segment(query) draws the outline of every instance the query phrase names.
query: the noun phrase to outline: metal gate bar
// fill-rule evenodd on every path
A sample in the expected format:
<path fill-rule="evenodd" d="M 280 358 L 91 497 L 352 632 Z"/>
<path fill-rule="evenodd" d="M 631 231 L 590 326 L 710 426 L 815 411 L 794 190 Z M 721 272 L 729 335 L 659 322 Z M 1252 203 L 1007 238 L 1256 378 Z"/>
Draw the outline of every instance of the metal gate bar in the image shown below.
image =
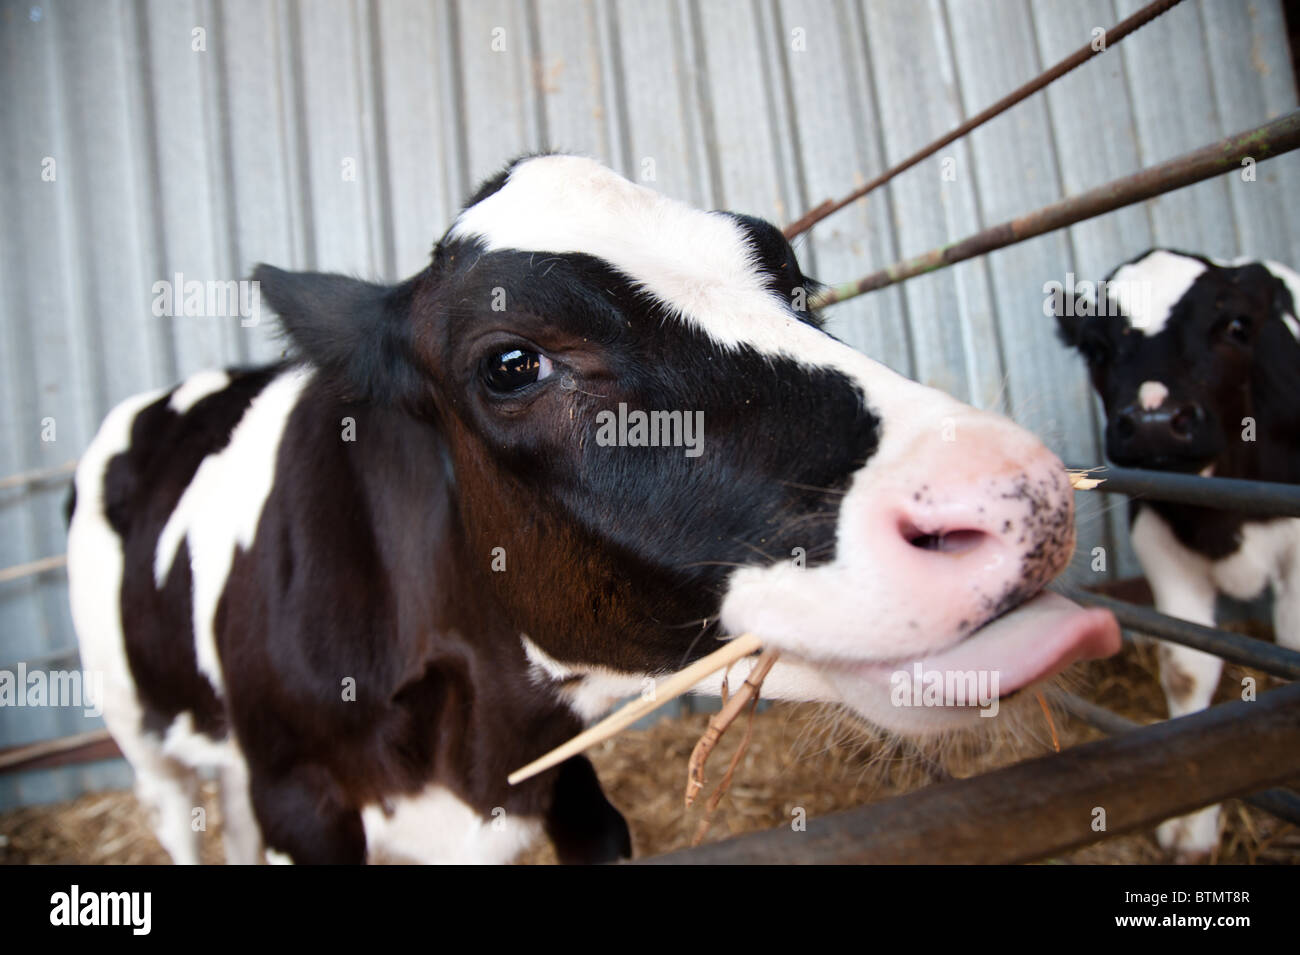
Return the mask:
<path fill-rule="evenodd" d="M 1193 623 L 1163 614 L 1151 609 L 1127 603 L 1077 588 L 1060 587 L 1055 589 L 1072 601 L 1111 610 L 1122 626 L 1155 637 L 1217 655 L 1228 661 L 1260 670 L 1284 679 L 1300 679 L 1300 652 L 1248 636 Z"/>
<path fill-rule="evenodd" d="M 812 307 L 820 308 L 1050 232 L 1235 169 L 1247 158 L 1260 161 L 1300 148 L 1300 110 L 1294 110 L 1286 116 L 1113 181 L 978 232 L 958 242 L 946 244 L 909 259 L 905 259 L 858 280 L 832 286 L 813 298 Z"/>
<path fill-rule="evenodd" d="M 1069 693 L 1059 693 L 1053 697 L 1071 716 L 1109 735 L 1115 735 L 1140 729 L 1143 725 L 1085 699 Z M 1249 796 L 1241 797 L 1241 801 L 1256 808 L 1272 814 L 1290 823 L 1300 826 L 1300 794 L 1288 788 L 1277 788 L 1259 792 Z"/>
<path fill-rule="evenodd" d="M 806 231 L 818 222 L 866 195 L 949 144 L 964 136 L 1093 58 L 1103 53 L 1127 36 L 1178 4 L 1182 0 L 1155 0 L 1103 33 L 1104 41 L 1099 47 L 1094 40 L 941 137 L 882 173 L 840 200 L 828 199 L 782 230 L 788 240 Z"/>
<path fill-rule="evenodd" d="M 1092 490 L 1207 507 L 1263 517 L 1300 517 L 1300 485 L 1172 472 L 1121 468 L 1108 465 L 1102 468 L 1085 468 L 1067 467 L 1071 471 L 1086 472 L 1085 476 L 1100 483 Z"/>

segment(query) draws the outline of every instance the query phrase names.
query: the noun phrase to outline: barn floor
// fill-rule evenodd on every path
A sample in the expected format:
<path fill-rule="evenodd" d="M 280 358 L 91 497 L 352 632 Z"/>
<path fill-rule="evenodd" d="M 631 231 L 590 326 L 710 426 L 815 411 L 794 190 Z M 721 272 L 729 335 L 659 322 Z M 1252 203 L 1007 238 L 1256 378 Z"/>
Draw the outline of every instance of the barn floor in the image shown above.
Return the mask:
<path fill-rule="evenodd" d="M 1051 751 L 1050 734 L 1035 700 L 1016 700 L 1014 728 L 982 740 L 951 740 L 922 752 L 893 742 L 876 739 L 824 707 L 779 705 L 757 716 L 750 747 L 714 820 L 707 840 L 789 824 L 795 807 L 802 807 L 810 817 L 879 800 L 923 786 L 946 773 L 962 778 Z M 682 810 L 682 793 L 688 756 L 709 717 L 698 714 L 612 739 L 590 754 L 612 801 L 628 817 L 638 857 L 657 854 L 688 846 L 702 818 L 701 809 Z M 164 863 L 168 859 L 149 831 L 142 812 L 130 792 L 106 792 L 51 806 L 27 808 L 0 814 L 0 863 Z M 1149 721 L 1165 714 L 1156 674 L 1155 650 L 1150 646 L 1129 647 L 1117 658 L 1080 668 L 1072 680 L 1074 690 L 1135 720 Z M 1300 829 L 1232 800 L 1226 804 L 1219 850 L 1209 862 L 1222 864 L 1300 864 Z M 1150 832 L 1111 840 L 1049 861 L 1061 863 L 1133 864 L 1169 862 Z M 221 862 L 220 812 L 211 786 L 202 794 L 210 823 L 203 845 L 204 861 Z M 710 759 L 709 783 L 718 780 L 744 730 L 738 722 Z M 1257 676 L 1261 690 L 1272 684 L 1268 677 L 1228 665 L 1220 686 L 1220 700 L 1233 699 L 1243 675 Z M 1063 747 L 1097 737 L 1095 732 L 1058 714 L 1057 723 Z M 555 862 L 548 846 L 520 860 L 529 863 Z"/>

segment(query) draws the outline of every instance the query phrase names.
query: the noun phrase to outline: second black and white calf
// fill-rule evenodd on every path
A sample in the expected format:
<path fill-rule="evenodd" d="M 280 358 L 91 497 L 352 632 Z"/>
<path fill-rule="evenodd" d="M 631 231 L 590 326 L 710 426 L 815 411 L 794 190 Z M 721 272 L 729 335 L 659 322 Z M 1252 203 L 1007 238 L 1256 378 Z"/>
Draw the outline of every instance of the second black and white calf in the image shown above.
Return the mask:
<path fill-rule="evenodd" d="M 1157 248 L 1118 268 L 1107 278 L 1107 294 L 1099 302 L 1060 320 L 1062 337 L 1084 355 L 1107 414 L 1107 456 L 1118 465 L 1300 484 L 1300 324 L 1296 316 L 1300 275 L 1274 262 L 1221 263 L 1199 256 Z M 1214 625 L 1217 592 L 1249 600 L 1271 585 L 1274 597 L 1277 641 L 1300 649 L 1300 519 L 1250 519 L 1234 513 L 1165 502 L 1143 501 L 1132 504 L 1132 542 L 1161 612 L 1201 624 Z M 1172 717 L 1202 709 L 1210 703 L 1222 671 L 1219 657 L 1172 644 L 1161 644 L 1161 678 Z M 1189 854 L 1207 853 L 1218 839 L 1216 807 L 1163 825 L 1158 834 L 1165 847 Z"/>
<path fill-rule="evenodd" d="M 414 860 L 506 860 L 543 831 L 566 861 L 607 860 L 629 852 L 627 829 L 582 757 L 512 789 L 506 774 L 558 744 L 617 699 L 711 651 L 722 636 L 751 630 L 783 654 L 763 689 L 773 697 L 840 701 L 875 722 L 913 733 L 973 718 L 976 708 L 894 705 L 890 677 L 897 670 L 997 674 L 1002 694 L 1049 676 L 1076 659 L 1118 649 L 1114 619 L 1038 592 L 1069 560 L 1073 542 L 1071 492 L 1060 463 L 1028 432 L 894 374 L 825 333 L 802 306 L 808 285 L 789 246 L 771 224 L 742 216 L 697 211 L 637 186 L 589 159 L 546 155 L 519 161 L 479 190 L 437 245 L 428 268 L 395 287 L 260 267 L 261 292 L 282 319 L 293 360 L 271 368 L 198 374 L 174 390 L 135 397 L 113 410 L 79 466 L 68 553 L 73 609 L 86 665 L 106 673 L 105 719 L 133 765 L 165 846 L 178 861 L 195 859 L 193 766 L 214 765 L 221 771 L 229 857 L 252 862 L 266 849 L 300 861 L 361 861 L 378 849 Z M 686 421 L 703 427 L 683 448 Z"/>

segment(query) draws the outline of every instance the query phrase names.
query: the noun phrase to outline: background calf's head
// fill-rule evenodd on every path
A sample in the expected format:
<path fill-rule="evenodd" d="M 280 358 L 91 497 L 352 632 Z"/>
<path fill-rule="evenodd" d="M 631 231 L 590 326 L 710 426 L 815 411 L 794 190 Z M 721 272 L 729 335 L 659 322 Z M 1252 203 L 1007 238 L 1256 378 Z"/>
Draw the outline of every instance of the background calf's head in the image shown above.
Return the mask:
<path fill-rule="evenodd" d="M 1300 276 L 1275 263 L 1222 264 L 1197 256 L 1157 248 L 1118 268 L 1109 276 L 1097 301 L 1079 301 L 1073 316 L 1058 316 L 1062 340 L 1082 353 L 1107 415 L 1106 456 L 1119 465 L 1247 477 L 1292 480 L 1295 435 L 1300 432 L 1300 330 L 1294 297 L 1300 290 Z"/>

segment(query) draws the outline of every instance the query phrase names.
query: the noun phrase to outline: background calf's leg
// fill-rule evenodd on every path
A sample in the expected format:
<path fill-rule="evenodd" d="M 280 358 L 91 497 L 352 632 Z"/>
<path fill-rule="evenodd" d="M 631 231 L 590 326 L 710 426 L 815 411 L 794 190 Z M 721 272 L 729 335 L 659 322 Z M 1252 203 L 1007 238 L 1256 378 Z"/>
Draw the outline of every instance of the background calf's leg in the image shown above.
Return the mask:
<path fill-rule="evenodd" d="M 1165 691 L 1170 717 L 1174 718 L 1202 710 L 1209 706 L 1219 682 L 1223 662 L 1217 656 L 1174 644 L 1161 643 L 1159 647 L 1161 681 Z M 1219 805 L 1214 805 L 1189 815 L 1167 820 L 1157 828 L 1157 839 L 1162 847 L 1179 855 L 1181 861 L 1194 861 L 1211 853 L 1219 840 Z"/>
<path fill-rule="evenodd" d="M 1149 508 L 1143 508 L 1133 523 L 1132 543 L 1154 595 L 1156 609 L 1165 614 L 1205 626 L 1215 626 L 1216 587 L 1212 581 L 1208 559 L 1183 547 L 1163 520 Z M 1214 696 L 1223 664 L 1219 657 L 1171 643 L 1159 643 L 1160 675 L 1171 719 L 1207 708 Z M 1209 854 L 1218 843 L 1219 806 L 1215 805 L 1189 815 L 1165 821 L 1157 829 L 1158 844 L 1187 862 Z"/>

